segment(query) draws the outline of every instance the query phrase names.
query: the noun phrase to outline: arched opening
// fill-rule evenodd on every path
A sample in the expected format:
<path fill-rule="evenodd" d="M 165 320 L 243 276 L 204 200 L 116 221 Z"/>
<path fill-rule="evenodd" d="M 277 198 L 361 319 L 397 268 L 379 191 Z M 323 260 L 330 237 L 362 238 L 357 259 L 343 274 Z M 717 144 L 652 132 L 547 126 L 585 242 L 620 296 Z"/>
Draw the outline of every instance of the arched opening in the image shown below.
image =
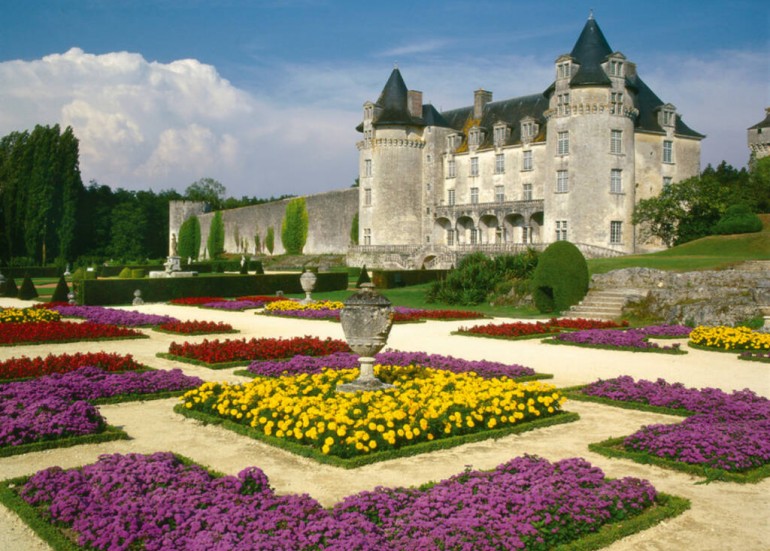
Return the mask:
<path fill-rule="evenodd" d="M 479 243 L 499 243 L 503 242 L 502 228 L 499 223 L 497 217 L 493 215 L 483 215 L 479 222 Z"/>
<path fill-rule="evenodd" d="M 542 230 L 544 216 L 543 212 L 535 212 L 530 216 L 530 220 L 529 224 L 531 229 L 530 232 L 530 243 L 538 243 L 542 242 L 542 235 L 541 228 Z"/>
<path fill-rule="evenodd" d="M 506 242 L 515 243 L 520 243 L 524 242 L 524 235 L 526 225 L 524 217 L 519 214 L 508 214 L 504 220 L 504 231 Z"/>
<path fill-rule="evenodd" d="M 478 236 L 476 226 L 472 218 L 466 216 L 462 216 L 457 220 L 456 230 L 457 244 L 463 245 L 464 244 L 469 244 L 474 245 L 478 243 Z"/>
<path fill-rule="evenodd" d="M 444 217 L 435 219 L 433 229 L 432 242 L 438 244 L 443 243 L 449 246 L 453 246 L 456 242 L 456 234 L 455 229 L 451 221 Z"/>

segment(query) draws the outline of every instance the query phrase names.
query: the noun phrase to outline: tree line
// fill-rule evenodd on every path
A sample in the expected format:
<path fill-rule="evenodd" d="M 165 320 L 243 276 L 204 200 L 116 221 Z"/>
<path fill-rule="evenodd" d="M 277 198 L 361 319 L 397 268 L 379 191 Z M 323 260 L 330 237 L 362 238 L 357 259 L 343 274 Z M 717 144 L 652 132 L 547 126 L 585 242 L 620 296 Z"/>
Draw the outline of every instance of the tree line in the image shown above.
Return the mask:
<path fill-rule="evenodd" d="M 7 265 L 38 265 L 75 263 L 88 264 L 113 260 L 117 262 L 139 262 L 165 258 L 168 253 L 169 201 L 185 199 L 206 202 L 212 210 L 234 208 L 283 199 L 291 196 L 265 199 L 244 196 L 239 199 L 226 197 L 226 187 L 212 178 L 203 178 L 189 185 L 183 194 L 171 189 L 158 192 L 115 189 L 92 180 L 87 186 L 82 183 L 79 165 L 79 143 L 70 126 L 63 130 L 58 126 L 38 126 L 31 131 L 12 132 L 0 139 L 0 263 Z"/>

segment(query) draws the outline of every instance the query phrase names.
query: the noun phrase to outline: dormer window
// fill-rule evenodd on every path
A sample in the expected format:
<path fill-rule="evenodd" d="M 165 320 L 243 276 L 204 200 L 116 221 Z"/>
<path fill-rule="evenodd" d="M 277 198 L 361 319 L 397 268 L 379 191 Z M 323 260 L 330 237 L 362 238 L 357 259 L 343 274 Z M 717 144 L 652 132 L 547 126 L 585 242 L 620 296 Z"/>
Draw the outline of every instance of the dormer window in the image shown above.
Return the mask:
<path fill-rule="evenodd" d="M 624 65 L 622 61 L 612 59 L 609 63 L 609 71 L 611 76 L 619 77 L 623 77 L 623 65 Z"/>
<path fill-rule="evenodd" d="M 370 120 L 373 118 L 374 108 L 372 104 L 366 104 L 364 107 L 364 120 Z"/>
<path fill-rule="evenodd" d="M 568 60 L 557 64 L 557 78 L 561 79 L 565 78 L 569 78 L 571 75 L 571 64 Z"/>
<path fill-rule="evenodd" d="M 476 147 L 480 146 L 483 141 L 484 137 L 484 132 L 479 127 L 475 127 L 470 130 L 468 136 L 468 142 L 470 147 Z"/>
<path fill-rule="evenodd" d="M 521 135 L 522 141 L 527 142 L 531 141 L 537 134 L 539 130 L 539 127 L 536 121 L 532 117 L 527 117 L 521 121 Z"/>
<path fill-rule="evenodd" d="M 676 108 L 671 104 L 666 104 L 660 107 L 659 116 L 659 122 L 661 126 L 666 127 L 674 127 L 676 122 Z"/>
<path fill-rule="evenodd" d="M 447 147 L 449 151 L 453 151 L 457 149 L 461 143 L 461 139 L 459 134 L 451 134 L 446 137 Z"/>
<path fill-rule="evenodd" d="M 510 128 L 508 125 L 499 123 L 494 126 L 493 133 L 494 131 L 493 138 L 495 147 L 500 147 L 504 145 L 507 141 L 510 134 Z"/>

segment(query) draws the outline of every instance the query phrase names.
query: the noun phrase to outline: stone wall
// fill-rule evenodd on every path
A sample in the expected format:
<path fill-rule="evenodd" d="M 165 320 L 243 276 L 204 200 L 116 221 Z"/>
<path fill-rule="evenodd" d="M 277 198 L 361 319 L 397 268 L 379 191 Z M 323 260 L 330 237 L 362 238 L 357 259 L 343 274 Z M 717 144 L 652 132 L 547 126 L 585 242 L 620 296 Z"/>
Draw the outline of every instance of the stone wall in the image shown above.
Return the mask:
<path fill-rule="evenodd" d="M 345 189 L 305 196 L 308 218 L 308 237 L 303 253 L 308 254 L 333 254 L 345 253 L 350 243 L 350 232 L 353 218 L 358 209 L 358 188 Z M 290 199 L 221 211 L 225 228 L 225 251 L 229 253 L 255 254 L 255 235 L 259 235 L 261 252 L 268 253 L 264 243 L 268 228 L 272 226 L 275 234 L 275 243 L 273 254 L 282 254 L 284 250 L 281 240 L 281 226 L 286 206 Z M 202 213 L 202 207 L 198 212 L 179 204 L 191 202 L 174 201 L 170 203 L 171 220 L 170 225 L 170 234 L 174 233 L 178 236 L 179 227 L 184 220 L 183 214 L 198 215 L 201 228 L 201 257 L 206 246 L 211 223 L 214 213 Z"/>
<path fill-rule="evenodd" d="M 591 289 L 612 290 L 625 290 L 630 300 L 625 309 L 635 311 L 669 323 L 692 323 L 698 325 L 735 325 L 762 316 L 761 306 L 770 306 L 770 263 L 752 262 L 735 269 L 698 271 L 681 273 L 643 268 L 630 268 L 594 275 L 591 284 Z"/>

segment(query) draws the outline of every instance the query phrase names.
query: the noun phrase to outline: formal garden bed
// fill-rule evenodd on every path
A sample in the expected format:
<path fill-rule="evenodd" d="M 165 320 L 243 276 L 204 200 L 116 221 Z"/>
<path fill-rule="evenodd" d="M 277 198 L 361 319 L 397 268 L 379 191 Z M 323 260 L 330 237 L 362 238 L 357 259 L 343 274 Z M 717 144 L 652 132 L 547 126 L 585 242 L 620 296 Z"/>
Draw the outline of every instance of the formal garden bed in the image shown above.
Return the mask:
<path fill-rule="evenodd" d="M 379 365 L 432 367 L 458 373 L 473 372 L 483 378 L 496 378 L 507 377 L 521 382 L 529 380 L 548 379 L 553 375 L 537 373 L 531 368 L 515 364 L 507 364 L 484 360 L 469 360 L 436 354 L 429 354 L 422 352 L 404 352 L 388 350 L 375 355 L 375 363 Z M 356 369 L 359 364 L 358 356 L 352 353 L 338 352 L 327 356 L 312 357 L 299 355 L 284 361 L 254 361 L 244 370 L 236 371 L 235 374 L 247 376 L 278 377 L 286 375 L 319 374 L 324 369 Z"/>
<path fill-rule="evenodd" d="M 693 348 L 730 352 L 739 352 L 743 351 L 754 352 L 770 352 L 770 333 L 758 332 L 746 327 L 706 326 L 698 326 L 691 332 L 688 345 Z"/>
<path fill-rule="evenodd" d="M 141 370 L 147 368 L 134 360 L 133 356 L 129 354 L 125 355 L 114 353 L 96 352 L 98 353 L 53 354 L 43 357 L 30 358 L 26 356 L 0 361 L 0 383 L 13 380 L 34 378 L 55 373 L 64 373 L 88 366 L 97 367 L 108 372 L 115 372 Z"/>
<path fill-rule="evenodd" d="M 244 366 L 255 360 L 265 360 L 288 359 L 297 355 L 322 356 L 338 352 L 350 352 L 347 342 L 337 339 L 304 336 L 286 339 L 278 338 L 259 338 L 232 340 L 205 340 L 200 343 L 170 343 L 168 353 L 157 353 L 158 357 L 199 365 L 213 369 L 220 369 Z"/>
<path fill-rule="evenodd" d="M 344 307 L 344 303 L 340 301 L 317 301 L 306 303 L 298 300 L 288 299 L 267 304 L 262 314 L 269 315 L 302 319 L 340 321 L 340 312 Z M 486 316 L 478 312 L 440 309 L 418 309 L 399 306 L 394 306 L 393 311 L 393 323 L 400 323 L 421 322 L 427 320 L 450 321 L 485 318 Z"/>
<path fill-rule="evenodd" d="M 544 343 L 576 346 L 592 348 L 638 352 L 650 352 L 674 354 L 685 354 L 687 351 L 682 350 L 679 343 L 674 343 L 670 345 L 662 345 L 653 341 L 649 341 L 650 337 L 663 338 L 680 338 L 689 335 L 691 328 L 684 326 L 676 326 L 664 325 L 621 330 L 590 329 L 577 331 L 560 333 L 548 339 L 543 339 Z"/>
<path fill-rule="evenodd" d="M 191 320 L 189 321 L 179 321 L 164 323 L 153 328 L 155 331 L 168 334 L 189 335 L 223 334 L 232 333 L 238 333 L 239 331 L 235 329 L 229 324 L 223 322 L 201 321 Z"/>
<path fill-rule="evenodd" d="M 766 363 L 770 363 L 770 352 L 757 352 L 743 351 L 738 357 L 739 359 L 749 361 L 761 362 Z"/>
<path fill-rule="evenodd" d="M 175 396 L 202 383 L 201 379 L 184 375 L 179 369 L 170 371 L 154 370 L 111 372 L 91 366 L 64 373 L 56 373 L 18 382 L 11 382 L 0 385 L 0 456 L 14 455 L 37 450 L 124 437 L 122 431 L 110 430 L 95 404 Z"/>
<path fill-rule="evenodd" d="M 131 327 L 149 327 L 166 323 L 180 321 L 170 316 L 149 314 L 128 310 L 124 310 L 98 306 L 53 305 L 52 308 L 57 311 L 64 317 L 72 317 L 84 319 L 92 323 L 107 324 Z"/>
<path fill-rule="evenodd" d="M 277 495 L 261 468 L 249 467 L 232 477 L 209 471 L 185 458 L 166 452 L 150 454 L 104 455 L 95 463 L 68 470 L 54 467 L 0 484 L 0 502 L 20 516 L 53 549 L 245 549 L 297 549 L 415 550 L 415 545 L 439 549 L 597 549 L 687 510 L 689 501 L 658 492 L 648 481 L 632 478 L 608 480 L 600 470 L 579 457 L 553 463 L 535 456 L 516 457 L 490 471 L 468 470 L 441 481 L 418 488 L 381 487 L 349 496 L 328 510 L 307 494 Z"/>
<path fill-rule="evenodd" d="M 472 372 L 454 373 L 447 370 L 418 366 L 376 365 L 374 375 L 395 387 L 378 392 L 346 393 L 335 390 L 341 384 L 351 382 L 357 376 L 357 369 L 322 369 L 320 373 L 273 377 L 258 377 L 252 382 L 237 384 L 207 382 L 184 395 L 176 411 L 209 423 L 220 423 L 227 428 L 316 460 L 348 468 L 382 460 L 460 445 L 467 442 L 499 437 L 548 425 L 576 420 L 578 415 L 563 412 L 561 408 L 565 398 L 555 386 L 536 381 L 520 383 L 506 377 L 485 379 Z"/>
<path fill-rule="evenodd" d="M 127 339 L 148 338 L 144 333 L 134 329 L 113 325 L 88 322 L 53 321 L 55 322 L 21 323 L 0 323 L 0 346 L 35 345 L 40 344 Z"/>
<path fill-rule="evenodd" d="M 654 464 L 713 479 L 740 482 L 756 482 L 770 475 L 770 401 L 749 390 L 736 391 L 730 394 L 714 388 L 692 389 L 678 383 L 672 384 L 660 379 L 654 382 L 634 379 L 626 375 L 612 379 L 593 383 L 568 392 L 569 397 L 624 407 L 686 416 L 685 420 L 676 424 L 658 424 L 646 426 L 632 435 L 589 445 L 590 450 L 612 457 L 628 458 L 638 462 Z"/>
<path fill-rule="evenodd" d="M 600 329 L 614 329 L 628 326 L 627 322 L 617 322 L 606 320 L 594 320 L 579 318 L 552 318 L 548 321 L 493 323 L 460 328 L 451 334 L 504 339 L 521 339 L 538 338 L 563 332 L 573 330 Z"/>

